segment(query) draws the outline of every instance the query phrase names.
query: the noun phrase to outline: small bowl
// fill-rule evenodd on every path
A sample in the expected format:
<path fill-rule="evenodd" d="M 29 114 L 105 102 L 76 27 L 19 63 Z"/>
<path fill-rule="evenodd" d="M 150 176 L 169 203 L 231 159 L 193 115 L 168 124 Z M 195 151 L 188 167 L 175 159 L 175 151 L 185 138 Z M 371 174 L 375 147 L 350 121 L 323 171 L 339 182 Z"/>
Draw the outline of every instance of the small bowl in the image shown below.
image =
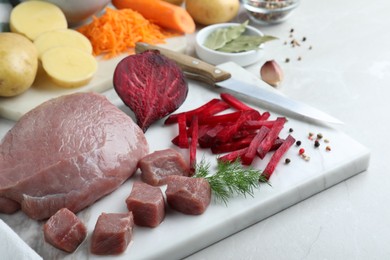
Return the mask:
<path fill-rule="evenodd" d="M 267 25 L 275 24 L 280 23 L 286 20 L 291 15 L 292 11 L 298 7 L 300 2 L 299 0 L 243 0 L 243 5 L 249 16 L 251 20 L 258 24 Z"/>
<path fill-rule="evenodd" d="M 101 11 L 112 1 L 109 0 L 42 0 L 56 5 L 64 12 L 64 13 L 69 25 L 71 26 L 75 26 L 79 25 L 87 20 L 87 19 Z M 20 0 L 25 1 L 27 0 Z"/>
<path fill-rule="evenodd" d="M 202 29 L 197 33 L 195 41 L 195 50 L 198 57 L 203 60 L 211 64 L 215 65 L 231 61 L 236 63 L 242 66 L 247 66 L 255 63 L 260 60 L 264 53 L 263 44 L 261 44 L 257 50 L 245 51 L 244 52 L 232 53 L 223 52 L 210 49 L 204 46 L 204 43 L 209 35 L 214 31 L 218 29 L 233 26 L 237 26 L 241 24 L 237 23 L 221 23 L 208 26 Z M 264 34 L 260 31 L 254 27 L 250 26 L 246 26 L 245 35 L 256 35 L 263 36 Z"/>

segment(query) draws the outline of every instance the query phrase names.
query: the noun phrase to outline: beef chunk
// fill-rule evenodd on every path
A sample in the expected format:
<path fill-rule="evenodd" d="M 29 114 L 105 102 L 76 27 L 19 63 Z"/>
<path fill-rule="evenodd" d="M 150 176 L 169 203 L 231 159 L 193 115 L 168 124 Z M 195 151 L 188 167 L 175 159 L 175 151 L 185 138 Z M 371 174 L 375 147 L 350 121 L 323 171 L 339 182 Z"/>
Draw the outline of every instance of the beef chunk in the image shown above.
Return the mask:
<path fill-rule="evenodd" d="M 171 148 L 163 150 L 156 151 L 145 156 L 139 161 L 138 165 L 141 171 L 141 177 L 143 181 L 149 184 L 154 186 L 158 186 L 166 184 L 166 177 L 171 175 L 190 176 L 190 171 L 189 166 L 186 162 L 181 154 L 177 151 Z"/>
<path fill-rule="evenodd" d="M 132 212 L 126 213 L 102 213 L 99 217 L 96 224 L 92 235 L 91 248 L 91 253 L 98 255 L 115 255 L 123 253 L 126 249 L 132 238 L 132 232 L 134 224 Z"/>
<path fill-rule="evenodd" d="M 82 242 L 85 238 L 87 234 L 87 230 L 85 226 L 79 218 L 72 212 L 66 208 L 63 208 L 58 211 L 44 224 L 43 229 L 45 241 L 57 248 L 70 253 L 74 252 L 77 248 Z"/>
<path fill-rule="evenodd" d="M 211 199 L 211 189 L 209 183 L 203 178 L 197 178 L 181 176 L 168 176 L 167 179 L 167 188 L 165 192 L 167 198 L 167 202 L 170 207 L 182 213 L 192 215 L 198 215 L 203 213 L 207 208 L 210 203 Z"/>
<path fill-rule="evenodd" d="M 141 226 L 152 227 L 156 227 L 161 223 L 165 216 L 165 201 L 161 189 L 141 182 L 134 182 L 132 190 L 129 196 L 126 200 L 127 208 L 133 213 L 134 219 L 135 224 Z"/>

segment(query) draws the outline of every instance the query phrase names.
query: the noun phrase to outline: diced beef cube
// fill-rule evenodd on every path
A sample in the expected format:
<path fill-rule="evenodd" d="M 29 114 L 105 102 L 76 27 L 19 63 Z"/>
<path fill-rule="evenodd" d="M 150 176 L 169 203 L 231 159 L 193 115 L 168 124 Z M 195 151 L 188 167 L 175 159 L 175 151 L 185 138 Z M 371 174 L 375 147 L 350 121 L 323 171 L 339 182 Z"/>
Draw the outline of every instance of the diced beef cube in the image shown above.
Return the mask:
<path fill-rule="evenodd" d="M 167 188 L 165 192 L 167 198 L 167 202 L 170 207 L 176 210 L 185 214 L 194 215 L 198 215 L 203 213 L 207 208 L 210 203 L 211 199 L 211 189 L 209 184 L 207 180 L 203 178 L 198 178 L 179 176 L 168 176 L 167 179 Z"/>
<path fill-rule="evenodd" d="M 165 216 L 165 202 L 162 191 L 159 187 L 155 187 L 142 182 L 134 182 L 132 190 L 129 196 L 126 200 L 127 208 L 133 213 L 134 219 L 135 224 L 141 226 L 152 227 L 156 227 L 161 223 Z"/>
<path fill-rule="evenodd" d="M 99 216 L 92 235 L 91 244 L 91 253 L 98 255 L 117 255 L 123 253 L 126 249 L 132 238 L 132 232 L 134 224 L 132 212 L 128 212 L 126 213 L 103 213 Z"/>
<path fill-rule="evenodd" d="M 74 252 L 77 248 L 82 242 L 85 238 L 87 234 L 87 230 L 85 226 L 79 218 L 72 212 L 66 208 L 61 208 L 63 209 L 58 210 L 54 215 L 50 217 L 43 227 L 44 237 L 45 241 L 57 248 L 70 253 Z"/>
<path fill-rule="evenodd" d="M 166 184 L 166 177 L 171 175 L 188 176 L 190 175 L 189 165 L 184 159 L 182 155 L 177 151 L 170 148 L 168 149 L 156 151 L 145 156 L 139 161 L 138 165 L 141 171 L 141 177 L 143 181 L 151 185 L 156 186 L 160 186 Z"/>

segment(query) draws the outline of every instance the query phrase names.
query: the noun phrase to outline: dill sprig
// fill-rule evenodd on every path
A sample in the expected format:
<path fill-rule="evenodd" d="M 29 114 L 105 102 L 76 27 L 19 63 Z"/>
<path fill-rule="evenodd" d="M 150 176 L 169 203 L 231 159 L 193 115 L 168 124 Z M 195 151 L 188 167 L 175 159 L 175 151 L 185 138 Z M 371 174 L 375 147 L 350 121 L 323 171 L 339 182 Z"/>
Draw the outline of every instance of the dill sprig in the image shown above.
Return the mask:
<path fill-rule="evenodd" d="M 228 162 L 221 160 L 217 160 L 217 166 L 214 174 L 210 174 L 210 163 L 206 163 L 203 159 L 196 167 L 196 172 L 194 176 L 195 177 L 205 178 L 209 183 L 212 191 L 215 196 L 216 200 L 220 200 L 226 204 L 230 198 L 236 195 L 241 195 L 245 197 L 248 195 L 254 197 L 254 189 L 259 187 L 260 183 L 264 182 L 268 183 L 268 180 L 262 175 L 260 170 L 257 170 L 250 167 L 244 167 L 239 160 L 232 162 Z"/>

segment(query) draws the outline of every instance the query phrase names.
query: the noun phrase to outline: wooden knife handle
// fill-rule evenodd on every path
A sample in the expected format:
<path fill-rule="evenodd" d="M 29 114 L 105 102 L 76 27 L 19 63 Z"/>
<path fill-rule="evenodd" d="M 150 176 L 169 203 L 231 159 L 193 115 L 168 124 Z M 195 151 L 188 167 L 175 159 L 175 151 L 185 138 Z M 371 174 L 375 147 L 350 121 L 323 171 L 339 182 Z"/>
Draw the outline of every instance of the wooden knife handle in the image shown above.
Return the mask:
<path fill-rule="evenodd" d="M 181 68 L 187 77 L 207 83 L 213 85 L 217 82 L 225 80 L 231 77 L 231 74 L 203 61 L 187 55 L 161 47 L 145 43 L 137 42 L 135 49 L 136 53 L 141 53 L 147 50 L 157 50 L 163 55 L 170 59 L 174 60 Z"/>

